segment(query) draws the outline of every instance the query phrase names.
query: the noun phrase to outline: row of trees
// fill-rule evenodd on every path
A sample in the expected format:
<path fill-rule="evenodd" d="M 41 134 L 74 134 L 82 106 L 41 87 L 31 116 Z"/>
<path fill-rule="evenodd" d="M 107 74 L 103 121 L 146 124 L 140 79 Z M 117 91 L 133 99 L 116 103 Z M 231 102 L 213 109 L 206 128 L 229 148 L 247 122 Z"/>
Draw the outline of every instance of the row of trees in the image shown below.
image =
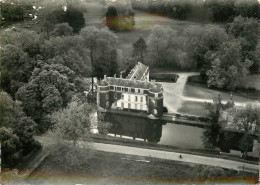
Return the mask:
<path fill-rule="evenodd" d="M 252 123 L 256 124 L 256 128 L 259 127 L 260 122 L 260 112 L 259 108 L 254 107 L 250 104 L 245 107 L 245 109 L 235 112 L 235 114 L 232 114 L 233 118 L 233 122 L 239 130 L 227 130 L 227 125 L 230 120 L 223 117 L 222 115 L 222 111 L 231 111 L 230 108 L 232 109 L 233 105 L 230 104 L 230 102 L 223 104 L 220 96 L 213 98 L 213 103 L 205 103 L 206 110 L 207 108 L 209 112 L 209 118 L 211 119 L 211 123 L 210 127 L 205 130 L 203 134 L 202 139 L 205 148 L 214 149 L 212 148 L 218 147 L 229 150 L 233 147 L 238 144 L 238 149 L 242 151 L 244 157 L 247 157 L 247 153 L 253 145 L 253 137 L 251 134 L 252 127 Z M 234 139 L 235 138 L 239 139 L 235 141 L 237 143 L 233 143 Z M 235 132 L 241 131 L 242 135 L 238 133 Z M 239 136 L 237 138 L 236 134 Z"/>
<path fill-rule="evenodd" d="M 134 12 L 132 8 L 131 4 L 125 4 L 118 2 L 117 2 L 108 6 L 106 14 L 106 26 L 110 28 L 109 29 L 116 31 L 125 31 L 132 30 L 135 24 L 134 16 Z"/>
<path fill-rule="evenodd" d="M 152 1 L 154 0 L 142 1 L 132 0 L 132 5 L 134 9 L 138 9 L 152 13 L 164 15 L 181 20 L 190 20 L 205 21 L 222 22 L 231 21 L 235 17 L 240 15 L 244 17 L 249 17 L 260 18 L 260 3 L 256 0 L 204 0 L 206 1 L 200 0 L 195 1 L 191 0 L 184 0 L 180 1 L 176 0 L 160 1 Z"/>
<path fill-rule="evenodd" d="M 235 90 L 243 79 L 246 79 L 247 75 L 252 74 L 259 73 L 260 55 L 260 50 L 259 34 L 260 32 L 258 20 L 253 18 L 245 18 L 240 16 L 235 18 L 233 22 L 226 25 L 226 27 L 215 25 L 206 25 L 202 27 L 198 26 L 191 26 L 186 29 L 180 34 L 169 27 L 155 26 L 149 35 L 146 42 L 138 50 L 142 51 L 142 55 L 138 54 L 135 56 L 142 56 L 138 60 L 155 67 L 173 67 L 188 70 L 186 69 L 200 70 L 202 79 L 211 87 L 213 87 L 230 90 Z"/>

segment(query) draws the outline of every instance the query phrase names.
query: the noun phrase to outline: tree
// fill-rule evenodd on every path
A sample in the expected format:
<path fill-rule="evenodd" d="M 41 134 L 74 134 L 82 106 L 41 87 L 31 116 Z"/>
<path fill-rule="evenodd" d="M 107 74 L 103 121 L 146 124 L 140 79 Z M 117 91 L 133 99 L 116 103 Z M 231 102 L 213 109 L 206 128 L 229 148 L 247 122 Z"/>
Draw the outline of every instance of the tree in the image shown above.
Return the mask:
<path fill-rule="evenodd" d="M 95 111 L 95 107 L 89 104 L 81 102 L 80 98 L 74 97 L 73 97 L 72 101 L 68 104 L 66 108 L 57 111 L 52 113 L 50 116 L 50 121 L 54 124 L 52 128 L 57 134 L 59 134 L 60 139 L 73 141 L 71 142 L 75 145 L 76 145 L 78 140 L 81 139 L 85 139 L 89 137 L 89 133 L 93 120 L 91 119 L 91 115 Z"/>
<path fill-rule="evenodd" d="M 232 34 L 235 38 L 240 38 L 238 37 L 244 38 L 247 43 L 248 41 L 248 47 L 247 49 L 248 51 L 253 50 L 255 49 L 257 44 L 260 32 L 260 29 L 258 20 L 254 18 L 251 18 L 239 16 L 235 18 L 233 22 L 228 24 L 228 33 Z"/>
<path fill-rule="evenodd" d="M 73 34 L 73 28 L 68 25 L 70 24 L 66 23 L 59 23 L 61 24 L 56 24 L 53 31 L 49 34 L 52 36 L 69 36 Z"/>
<path fill-rule="evenodd" d="M 71 5 L 69 6 L 68 7 L 68 8 L 66 12 L 63 16 L 63 18 L 62 22 L 68 22 L 69 26 L 71 26 L 73 28 L 73 32 L 75 33 L 79 33 L 81 29 L 85 26 L 85 20 L 82 12 L 76 8 Z"/>
<path fill-rule="evenodd" d="M 35 135 L 35 130 L 36 124 L 31 118 L 26 116 L 22 108 L 21 103 L 17 101 L 13 101 L 11 97 L 5 92 L 0 92 L 0 109 L 1 113 L 0 120 L 0 127 L 2 127 L 11 128 L 14 134 L 18 137 L 19 141 L 19 145 L 18 149 L 21 150 L 24 155 L 31 151 L 36 145 L 36 143 L 34 139 L 33 138 L 34 133 Z"/>
<path fill-rule="evenodd" d="M 23 21 L 24 19 L 24 14 L 23 7 L 21 5 L 17 4 L 13 4 L 9 2 L 2 3 L 1 1 L 1 11 L 2 17 L 5 23 L 9 24 L 13 24 L 15 22 L 19 21 Z"/>
<path fill-rule="evenodd" d="M 16 98 L 22 102 L 25 112 L 32 117 L 35 122 L 37 122 L 39 131 L 43 133 L 45 131 L 51 126 L 43 123 L 43 118 L 54 111 L 56 111 L 61 108 L 66 106 L 71 99 L 74 93 L 75 93 L 75 89 L 74 85 L 70 80 L 70 75 L 72 72 L 70 69 L 60 64 L 56 64 L 48 65 L 47 64 L 40 68 L 36 68 L 33 72 L 29 82 L 20 88 L 16 94 Z"/>
<path fill-rule="evenodd" d="M 175 49 L 176 41 L 175 43 L 176 39 L 177 36 L 175 31 L 168 27 L 162 27 L 158 25 L 154 27 L 147 40 L 147 54 L 146 63 L 147 63 L 151 65 L 162 66 L 171 64 L 174 57 L 175 57 L 176 47 Z"/>
<path fill-rule="evenodd" d="M 0 78 L 1 85 L 1 89 L 11 94 L 12 98 L 18 89 L 23 83 L 27 82 L 30 76 L 34 64 L 34 60 L 31 60 L 27 54 L 20 48 L 14 45 L 8 44 L 4 46 L 1 58 L 1 80 Z"/>
<path fill-rule="evenodd" d="M 211 10 L 212 14 L 212 21 L 215 22 L 224 22 L 229 20 L 234 14 L 235 16 L 234 7 L 234 0 L 225 1 L 219 0 L 206 0 L 205 2 L 205 6 L 209 9 Z"/>
<path fill-rule="evenodd" d="M 249 17 L 259 18 L 260 14 L 259 15 L 260 7 L 259 2 L 256 0 L 239 0 L 235 2 L 234 7 L 235 11 L 237 15 L 241 15 L 243 17 L 247 17 L 251 18 Z"/>
<path fill-rule="evenodd" d="M 115 31 L 120 30 L 126 31 L 124 30 L 132 30 L 135 24 L 134 15 L 134 11 L 133 11 L 131 3 L 122 3 L 118 1 L 116 2 L 114 2 L 113 5 L 109 5 L 106 14 L 106 24 L 108 28 Z"/>
<path fill-rule="evenodd" d="M 117 9 L 115 7 L 111 6 L 109 6 L 106 13 L 106 24 L 108 28 L 112 30 L 116 30 L 118 26 L 117 27 L 116 21 L 117 21 L 116 19 L 118 15 L 117 13 Z"/>
<path fill-rule="evenodd" d="M 92 26 L 89 27 L 86 27 L 82 29 L 80 34 L 84 41 L 85 47 L 87 47 L 90 51 L 90 58 L 92 69 L 92 75 L 91 73 L 92 81 L 92 94 L 94 94 L 93 91 L 93 86 L 94 82 L 93 79 L 94 75 L 94 71 L 96 72 L 95 76 L 101 76 L 105 75 L 103 70 L 99 70 L 96 68 L 103 64 L 103 65 L 107 65 L 107 63 L 111 62 L 111 57 L 115 56 L 114 57 L 114 62 L 115 60 L 116 52 L 117 36 L 113 33 L 111 32 L 107 29 L 98 29 Z M 94 102 L 94 100 L 91 101 Z"/>
<path fill-rule="evenodd" d="M 42 10 L 40 14 L 40 18 L 44 21 L 41 22 L 43 23 L 42 25 L 43 31 L 46 31 L 48 36 L 48 33 L 50 33 L 56 24 L 61 23 L 68 23 L 71 28 L 72 26 L 74 34 L 75 33 L 79 33 L 81 29 L 85 26 L 85 20 L 82 12 L 80 8 L 75 6 L 71 4 L 68 5 L 66 10 L 64 10 L 63 11 L 62 6 L 59 1 L 58 4 L 54 5 L 48 5 Z"/>
<path fill-rule="evenodd" d="M 209 111 L 209 117 L 211 121 L 211 123 L 209 127 L 203 132 L 202 140 L 205 148 L 213 148 L 216 146 L 217 146 L 219 135 L 221 131 L 221 124 L 219 123 L 220 113 L 221 110 L 223 106 L 222 101 L 220 95 L 219 96 L 214 98 L 213 101 L 213 103 L 206 103 L 205 106 Z"/>
<path fill-rule="evenodd" d="M 213 60 L 211 65 L 211 69 L 207 71 L 208 79 L 207 84 L 208 82 L 208 86 L 214 86 L 220 88 L 225 88 L 234 91 L 236 87 L 240 84 L 241 80 L 245 78 L 249 73 L 249 69 L 252 64 L 253 63 L 249 60 L 242 61 L 241 48 L 240 42 L 236 40 L 232 41 L 224 42 L 218 52 L 214 55 L 213 56 Z"/>
<path fill-rule="evenodd" d="M 252 147 L 252 142 L 253 140 L 251 135 L 250 134 L 258 131 L 260 118 L 259 116 L 260 114 L 259 108 L 254 107 L 250 104 L 246 106 L 246 107 L 244 110 L 238 111 L 234 117 L 234 122 L 239 130 L 243 131 L 243 135 L 239 142 L 239 147 L 243 153 L 243 156 L 247 158 L 247 154 L 248 150 Z"/>
<path fill-rule="evenodd" d="M 49 117 L 53 125 L 49 131 L 45 135 L 47 142 L 51 144 L 50 149 L 50 153 L 54 159 L 64 165 L 65 169 L 79 168 L 83 162 L 83 161 L 87 160 L 91 150 L 90 146 L 87 142 L 91 141 L 90 136 L 90 130 L 94 120 L 93 121 L 94 117 L 92 116 L 97 109 L 92 105 L 81 101 L 78 97 L 74 96 L 69 104 L 64 108 L 52 113 Z M 84 141 L 80 143 L 79 141 Z"/>
<path fill-rule="evenodd" d="M 145 41 L 141 36 L 134 44 L 133 42 L 133 46 L 132 57 L 134 57 L 138 58 L 138 59 L 142 64 L 144 61 L 144 55 L 147 50 L 147 46 Z"/>
<path fill-rule="evenodd" d="M 14 166 L 21 157 L 22 156 L 19 144 L 19 140 L 18 138 L 13 132 L 11 128 L 1 127 L 0 130 L 0 134 L 1 150 L 2 154 L 1 155 L 2 159 L 1 164 L 2 164 L 2 168 L 9 168 Z"/>
<path fill-rule="evenodd" d="M 230 38 L 227 34 L 224 29 L 219 26 L 207 26 L 204 28 L 202 28 L 198 26 L 189 26 L 184 32 L 185 41 L 185 45 L 187 52 L 190 57 L 197 65 L 197 69 L 201 69 L 201 75 L 204 80 L 206 80 L 205 75 L 206 71 L 210 68 L 210 63 L 208 59 L 207 60 L 207 56 L 209 56 L 216 51 L 217 51 L 223 42 L 228 40 Z"/>

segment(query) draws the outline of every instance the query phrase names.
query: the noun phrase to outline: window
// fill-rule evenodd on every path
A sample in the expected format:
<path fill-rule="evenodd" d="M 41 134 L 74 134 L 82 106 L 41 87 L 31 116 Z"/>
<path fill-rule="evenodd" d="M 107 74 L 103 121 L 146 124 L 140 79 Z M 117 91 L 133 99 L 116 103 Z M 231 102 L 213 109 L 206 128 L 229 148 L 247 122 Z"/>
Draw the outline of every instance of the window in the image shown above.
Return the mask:
<path fill-rule="evenodd" d="M 130 109 L 131 108 L 131 104 L 129 102 L 128 104 L 128 108 Z"/>
<path fill-rule="evenodd" d="M 138 99 L 138 96 L 135 96 L 135 100 L 137 103 Z"/>
<path fill-rule="evenodd" d="M 140 102 L 143 102 L 143 98 L 142 96 Z"/>
<path fill-rule="evenodd" d="M 128 92 L 131 92 L 131 88 L 128 88 Z"/>
<path fill-rule="evenodd" d="M 121 102 L 121 108 L 124 108 L 124 104 L 125 103 Z"/>
<path fill-rule="evenodd" d="M 140 93 L 140 89 L 138 89 L 138 93 Z"/>
<path fill-rule="evenodd" d="M 114 90 L 114 86 L 110 86 L 110 90 Z"/>
<path fill-rule="evenodd" d="M 117 87 L 117 91 L 121 91 L 121 87 Z"/>
<path fill-rule="evenodd" d="M 128 97 L 128 101 L 132 100 L 131 99 L 129 94 Z"/>
<path fill-rule="evenodd" d="M 138 93 L 138 89 L 135 89 L 135 93 Z"/>
<path fill-rule="evenodd" d="M 137 104 L 135 104 L 135 109 L 137 109 Z"/>
<path fill-rule="evenodd" d="M 124 95 L 122 93 L 121 98 L 123 101 L 124 99 Z"/>
<path fill-rule="evenodd" d="M 140 105 L 140 110 L 143 110 L 143 105 Z"/>

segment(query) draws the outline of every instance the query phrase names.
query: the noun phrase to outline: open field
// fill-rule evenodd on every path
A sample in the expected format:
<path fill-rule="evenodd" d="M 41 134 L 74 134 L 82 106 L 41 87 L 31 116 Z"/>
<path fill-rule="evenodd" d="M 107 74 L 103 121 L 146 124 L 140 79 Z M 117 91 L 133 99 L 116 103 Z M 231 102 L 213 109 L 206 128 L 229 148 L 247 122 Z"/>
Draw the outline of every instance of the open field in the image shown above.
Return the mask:
<path fill-rule="evenodd" d="M 27 183 L 36 184 L 73 184 L 77 183 L 92 184 L 140 184 L 147 183 L 151 184 L 181 182 L 201 182 L 207 180 L 204 178 L 200 178 L 200 174 L 208 166 L 173 161 L 157 159 L 146 157 L 140 157 L 136 156 L 112 153 L 93 151 L 92 150 L 87 161 L 82 161 L 83 164 L 73 169 L 65 169 L 64 164 L 58 163 L 50 156 L 40 165 L 39 169 L 32 174 L 27 180 Z M 245 173 L 238 173 L 232 170 L 224 170 L 224 179 L 241 178 L 249 176 L 257 176 L 257 175 Z M 216 178 L 213 182 L 217 182 Z"/>

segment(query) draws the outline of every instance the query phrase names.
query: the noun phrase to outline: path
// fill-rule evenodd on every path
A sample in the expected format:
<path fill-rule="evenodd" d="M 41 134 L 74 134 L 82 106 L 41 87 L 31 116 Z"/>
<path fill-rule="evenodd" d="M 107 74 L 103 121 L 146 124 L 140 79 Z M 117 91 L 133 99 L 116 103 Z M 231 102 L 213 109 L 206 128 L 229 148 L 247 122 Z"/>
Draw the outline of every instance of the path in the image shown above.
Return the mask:
<path fill-rule="evenodd" d="M 217 166 L 220 167 L 230 169 L 241 171 L 246 171 L 251 172 L 258 173 L 259 167 L 258 165 L 251 164 L 235 161 L 224 159 L 201 156 L 196 155 L 179 153 L 174 152 L 170 152 L 158 150 L 141 148 L 109 144 L 97 143 L 93 143 L 93 146 L 95 150 L 101 151 L 118 153 L 132 155 L 136 155 L 146 157 L 150 157 L 164 159 L 178 161 L 193 163 L 205 165 Z M 79 142 L 80 145 L 84 145 L 86 143 L 84 142 Z M 182 159 L 178 158 L 180 154 L 182 155 Z"/>
<path fill-rule="evenodd" d="M 199 73 L 193 72 L 191 73 L 174 73 L 180 76 L 179 77 L 176 83 L 171 83 L 161 82 L 162 86 L 163 84 L 164 94 L 164 104 L 167 108 L 170 113 L 177 113 L 178 109 L 181 108 L 183 101 L 183 91 L 186 83 L 189 76 L 192 76 L 199 75 Z M 159 72 L 158 74 L 160 74 Z M 166 74 L 165 72 L 164 74 Z"/>

